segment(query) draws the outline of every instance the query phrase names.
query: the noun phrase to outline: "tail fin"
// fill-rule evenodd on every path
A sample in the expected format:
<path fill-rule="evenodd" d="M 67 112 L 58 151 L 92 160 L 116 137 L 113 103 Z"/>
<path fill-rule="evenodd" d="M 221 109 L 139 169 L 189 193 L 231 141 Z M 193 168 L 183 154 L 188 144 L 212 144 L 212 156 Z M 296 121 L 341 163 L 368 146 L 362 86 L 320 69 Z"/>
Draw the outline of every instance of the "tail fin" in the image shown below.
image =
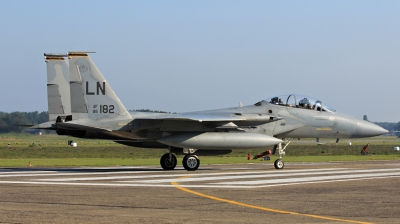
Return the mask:
<path fill-rule="evenodd" d="M 106 80 L 86 52 L 68 52 L 70 79 L 71 103 L 71 110 L 74 114 L 79 114 L 83 117 L 85 115 L 94 120 L 105 119 L 131 119 L 131 116 Z"/>
<path fill-rule="evenodd" d="M 84 94 L 84 88 L 82 84 L 83 82 L 79 72 L 79 70 L 75 64 L 76 64 L 76 62 L 77 58 L 70 56 L 69 57 L 69 64 L 70 82 L 71 110 L 72 114 L 73 112 L 74 120 L 81 118 L 87 118 L 88 116 L 88 104 Z"/>
<path fill-rule="evenodd" d="M 45 61 L 47 65 L 47 85 L 48 105 L 49 121 L 56 121 L 57 119 L 61 119 L 65 120 L 67 116 L 71 115 L 70 90 L 69 84 L 70 78 L 68 69 L 68 65 L 64 58 L 67 55 L 57 54 L 45 54 Z"/>

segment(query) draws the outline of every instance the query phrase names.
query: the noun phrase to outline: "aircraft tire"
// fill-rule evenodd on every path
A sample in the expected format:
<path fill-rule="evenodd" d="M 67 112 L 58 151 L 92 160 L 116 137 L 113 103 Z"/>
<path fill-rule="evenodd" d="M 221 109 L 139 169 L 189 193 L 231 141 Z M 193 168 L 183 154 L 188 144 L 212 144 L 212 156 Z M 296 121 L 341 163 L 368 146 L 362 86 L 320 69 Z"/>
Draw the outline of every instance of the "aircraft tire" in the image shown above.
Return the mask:
<path fill-rule="evenodd" d="M 281 159 L 277 159 L 274 163 L 274 167 L 277 169 L 283 169 L 284 167 L 284 163 Z"/>
<path fill-rule="evenodd" d="M 175 155 L 172 154 L 171 161 L 169 158 L 169 153 L 164 154 L 161 158 L 160 161 L 160 163 L 161 167 L 165 170 L 172 170 L 176 167 L 177 163 L 177 159 Z"/>
<path fill-rule="evenodd" d="M 188 171 L 193 171 L 197 170 L 200 164 L 200 162 L 199 158 L 195 155 L 189 154 L 184 157 L 182 163 L 184 168 Z"/>

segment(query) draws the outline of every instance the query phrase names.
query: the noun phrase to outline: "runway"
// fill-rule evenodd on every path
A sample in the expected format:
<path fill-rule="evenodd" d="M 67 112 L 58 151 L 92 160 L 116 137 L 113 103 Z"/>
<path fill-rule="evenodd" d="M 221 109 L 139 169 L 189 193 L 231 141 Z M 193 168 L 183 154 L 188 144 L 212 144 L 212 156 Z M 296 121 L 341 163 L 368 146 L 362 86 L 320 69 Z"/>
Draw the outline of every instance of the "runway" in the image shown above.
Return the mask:
<path fill-rule="evenodd" d="M 30 168 L 0 169 L 0 223 L 24 223 L 28 222 L 51 223 L 109 223 L 113 222 L 124 223 L 241 223 L 245 222 L 256 223 L 276 222 L 285 223 L 400 223 L 399 209 L 400 203 L 399 185 L 400 169 L 400 161 L 375 161 L 369 162 L 314 163 L 287 163 L 283 170 L 275 170 L 271 164 L 205 165 L 195 172 L 189 172 L 179 168 L 173 171 L 165 171 L 157 167 L 74 168 Z"/>

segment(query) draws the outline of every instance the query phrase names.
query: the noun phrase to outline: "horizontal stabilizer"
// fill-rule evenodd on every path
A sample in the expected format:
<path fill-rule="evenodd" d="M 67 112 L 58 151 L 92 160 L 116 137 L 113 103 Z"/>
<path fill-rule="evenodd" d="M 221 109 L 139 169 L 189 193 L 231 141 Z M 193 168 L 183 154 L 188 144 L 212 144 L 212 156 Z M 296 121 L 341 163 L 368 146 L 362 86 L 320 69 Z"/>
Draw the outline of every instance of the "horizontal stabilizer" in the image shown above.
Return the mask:
<path fill-rule="evenodd" d="M 65 122 L 63 123 L 57 123 L 57 128 L 65 129 L 70 130 L 82 130 L 99 131 L 111 131 L 113 130 L 102 127 L 99 127 L 83 125 L 73 123 Z"/>
<path fill-rule="evenodd" d="M 23 127 L 27 127 L 29 128 L 35 125 L 29 124 L 12 124 L 12 126 Z"/>
<path fill-rule="evenodd" d="M 33 125 L 28 128 L 32 129 L 43 129 L 52 130 L 56 130 L 55 123 L 55 121 L 50 121 L 36 125 Z"/>

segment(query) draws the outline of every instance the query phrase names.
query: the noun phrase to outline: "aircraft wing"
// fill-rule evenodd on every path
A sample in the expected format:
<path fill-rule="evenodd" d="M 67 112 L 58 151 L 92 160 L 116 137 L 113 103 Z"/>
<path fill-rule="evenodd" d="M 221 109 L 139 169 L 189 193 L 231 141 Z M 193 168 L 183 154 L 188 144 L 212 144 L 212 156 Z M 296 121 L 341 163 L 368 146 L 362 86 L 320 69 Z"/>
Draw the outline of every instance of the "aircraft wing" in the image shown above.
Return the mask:
<path fill-rule="evenodd" d="M 151 117 L 147 117 L 135 118 L 141 120 L 166 120 L 187 121 L 208 122 L 228 122 L 247 121 L 264 123 L 275 122 L 284 118 L 278 117 L 261 115 L 257 114 L 201 114 L 190 113 L 186 114 L 170 114 L 158 116 Z"/>
<path fill-rule="evenodd" d="M 241 122 L 248 122 L 260 124 L 275 122 L 284 118 L 280 117 L 268 116 L 256 114 L 205 114 L 189 113 L 187 114 L 162 114 L 154 116 L 150 116 L 138 117 L 134 120 L 145 120 L 149 121 L 153 120 L 166 121 L 186 121 L 203 122 L 214 123 L 215 128 L 232 129 L 237 129 L 241 127 Z M 58 129 L 75 130 L 82 130 L 106 132 L 111 132 L 113 129 L 110 127 L 87 125 L 90 123 L 84 125 L 71 122 L 55 123 L 52 121 L 29 127 L 32 129 L 47 129 L 54 130 Z"/>

